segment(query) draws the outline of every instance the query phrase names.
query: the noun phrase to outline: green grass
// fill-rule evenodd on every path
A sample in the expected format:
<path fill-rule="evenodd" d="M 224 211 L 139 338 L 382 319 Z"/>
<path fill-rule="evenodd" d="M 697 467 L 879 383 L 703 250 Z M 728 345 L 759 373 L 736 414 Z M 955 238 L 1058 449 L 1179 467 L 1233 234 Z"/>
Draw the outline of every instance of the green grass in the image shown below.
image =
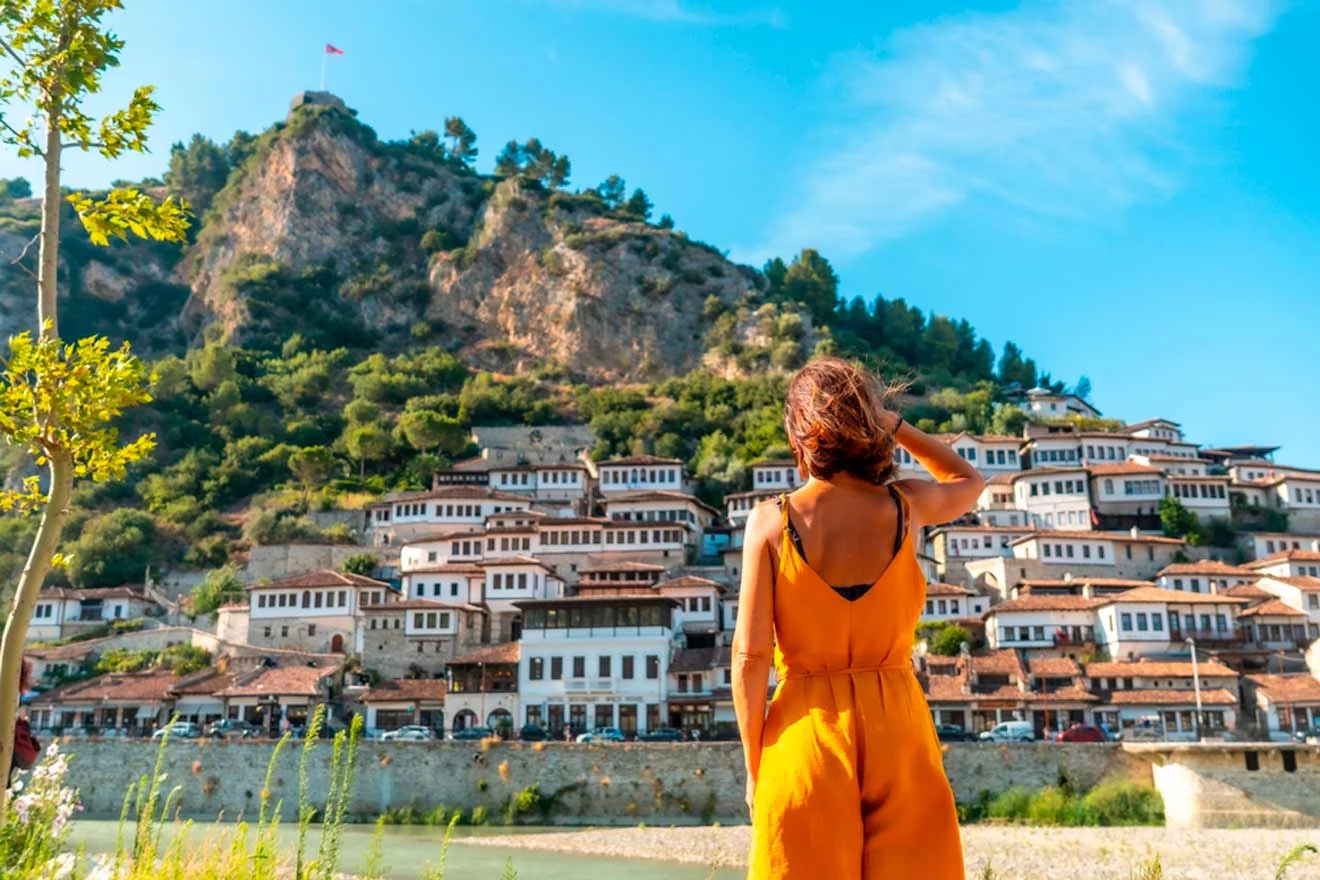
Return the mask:
<path fill-rule="evenodd" d="M 1114 781 L 1101 784 L 1079 796 L 1063 787 L 1052 786 L 1033 792 L 1018 786 L 995 795 L 983 791 L 974 802 L 958 804 L 960 822 L 996 821 L 1041 826 L 1113 826 L 1164 825 L 1163 799 L 1152 787 L 1129 782 Z"/>

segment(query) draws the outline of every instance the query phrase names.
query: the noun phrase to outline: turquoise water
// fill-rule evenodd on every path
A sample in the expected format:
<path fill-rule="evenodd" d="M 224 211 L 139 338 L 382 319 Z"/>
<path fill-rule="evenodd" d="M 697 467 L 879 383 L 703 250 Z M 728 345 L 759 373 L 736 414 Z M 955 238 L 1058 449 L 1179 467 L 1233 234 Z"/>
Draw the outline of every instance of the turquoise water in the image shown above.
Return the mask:
<path fill-rule="evenodd" d="M 507 860 L 511 857 L 520 880 L 646 880 L 729 880 L 744 876 L 741 871 L 726 870 L 713 872 L 707 868 L 658 861 L 582 856 L 452 843 L 446 860 L 445 880 L 499 880 Z M 392 880 L 419 880 L 426 869 L 437 865 L 444 829 L 425 827 L 386 827 L 381 848 L 385 875 Z M 109 852 L 114 848 L 117 825 L 115 821 L 81 820 L 74 823 L 72 845 L 85 845 L 87 853 Z M 375 829 L 363 826 L 350 826 L 344 831 L 342 871 L 349 873 L 363 869 Z M 495 828 L 491 829 L 456 829 L 456 839 L 464 836 L 515 833 L 534 834 L 544 830 L 564 831 L 569 829 Z M 296 828 L 286 827 L 280 830 L 281 842 L 292 848 L 296 840 Z M 197 827 L 192 834 L 215 834 L 215 828 Z M 310 849 L 314 849 L 317 837 L 313 834 Z"/>

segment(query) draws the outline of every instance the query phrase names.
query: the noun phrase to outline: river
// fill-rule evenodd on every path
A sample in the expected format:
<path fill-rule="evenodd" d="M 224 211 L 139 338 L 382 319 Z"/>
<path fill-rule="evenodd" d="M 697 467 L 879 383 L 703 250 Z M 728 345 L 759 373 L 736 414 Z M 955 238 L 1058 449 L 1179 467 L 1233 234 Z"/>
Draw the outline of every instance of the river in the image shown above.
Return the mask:
<path fill-rule="evenodd" d="M 581 856 L 467 845 L 460 841 L 468 836 L 566 830 L 562 828 L 551 829 L 490 827 L 457 829 L 446 860 L 444 880 L 499 880 L 507 860 L 511 858 L 520 880 L 615 880 L 626 876 L 630 880 L 731 880 L 744 876 L 743 871 L 713 871 L 705 868 L 659 861 Z M 389 880 L 421 880 L 426 868 L 437 866 L 444 829 L 433 827 L 386 827 L 382 844 L 383 872 Z M 114 848 L 118 823 L 107 820 L 77 820 L 73 826 L 71 846 L 83 845 L 89 854 L 109 852 Z M 343 838 L 343 857 L 340 870 L 349 874 L 363 869 L 375 829 L 365 826 L 347 826 Z M 296 840 L 296 828 L 287 825 L 279 830 L 281 841 L 291 848 Z M 214 833 L 214 827 L 195 827 L 193 834 Z M 312 833 L 309 848 L 314 849 L 319 836 Z"/>

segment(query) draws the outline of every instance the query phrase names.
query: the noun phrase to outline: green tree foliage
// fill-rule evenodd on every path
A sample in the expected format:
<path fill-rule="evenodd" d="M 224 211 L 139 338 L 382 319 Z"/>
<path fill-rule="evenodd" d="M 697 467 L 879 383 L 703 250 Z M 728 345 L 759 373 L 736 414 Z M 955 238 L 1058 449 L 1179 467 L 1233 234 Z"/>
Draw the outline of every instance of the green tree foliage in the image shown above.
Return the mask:
<path fill-rule="evenodd" d="M 963 643 L 972 644 L 972 636 L 964 627 L 955 624 L 944 626 L 931 637 L 928 643 L 928 649 L 930 653 L 942 656 L 955 656 L 959 654 Z"/>
<path fill-rule="evenodd" d="M 549 189 L 559 189 L 567 185 L 571 172 L 571 163 L 567 157 L 558 155 L 544 146 L 538 138 L 532 138 L 523 144 L 513 141 L 508 142 L 496 157 L 495 174 L 504 177 L 519 176 L 539 183 Z"/>
<path fill-rule="evenodd" d="M 1073 393 L 1083 400 L 1089 400 L 1092 392 L 1092 386 L 1091 381 L 1088 376 L 1083 375 L 1079 379 L 1077 383 L 1074 387 Z"/>
<path fill-rule="evenodd" d="M 478 150 L 476 146 L 477 136 L 473 130 L 458 116 L 446 117 L 444 124 L 444 132 L 446 144 L 447 155 L 450 161 L 465 167 L 471 168 L 475 164 L 478 154 Z"/>
<path fill-rule="evenodd" d="M 1006 385 L 1016 383 L 1024 389 L 1030 389 L 1035 387 L 1038 381 L 1036 365 L 1031 359 L 1024 357 L 1020 348 L 1013 341 L 1008 341 L 1004 345 L 998 368 L 998 377 L 1001 384 Z"/>
<path fill-rule="evenodd" d="M 440 413 L 428 410 L 406 411 L 399 419 L 399 429 L 409 444 L 420 452 L 432 452 L 451 457 L 461 453 L 468 445 L 468 433 L 457 419 Z"/>
<path fill-rule="evenodd" d="M 1200 524 L 1195 514 L 1188 510 L 1176 496 L 1168 495 L 1163 498 L 1159 506 L 1159 513 L 1163 530 L 1166 536 L 1186 539 L 1189 544 L 1194 545 L 1199 543 Z"/>
<path fill-rule="evenodd" d="M 657 223 L 657 227 L 661 229 L 668 230 L 674 229 L 675 223 L 671 215 L 667 213 L 663 213 Z"/>
<path fill-rule="evenodd" d="M 617 210 L 623 206 L 626 195 L 626 184 L 623 178 L 617 175 L 610 175 L 607 179 L 597 186 L 594 191 L 608 210 Z"/>
<path fill-rule="evenodd" d="M 134 509 L 119 509 L 91 520 L 84 528 L 78 540 L 72 545 L 68 572 L 72 581 L 78 587 L 101 587 L 143 582 L 149 565 L 153 562 L 157 535 L 155 520 L 148 514 Z"/>
<path fill-rule="evenodd" d="M 29 181 L 23 177 L 16 177 L 3 181 L 3 192 L 9 198 L 13 199 L 30 198 L 32 195 L 32 189 Z"/>
<path fill-rule="evenodd" d="M 57 5 L 48 0 L 9 0 L 0 6 L 0 40 L 5 68 L 0 74 L 1 141 L 15 148 L 21 158 L 37 157 L 44 167 L 39 248 L 36 275 L 38 340 L 16 337 L 10 341 L 11 356 L 0 375 L 0 437 L 29 451 L 50 476 L 44 496 L 36 480 L 25 483 L 21 492 L 0 492 L 0 508 L 42 509 L 42 517 L 0 641 L 0 766 L 10 766 L 23 646 L 37 597 L 52 564 L 67 519 L 74 478 L 117 479 L 150 448 L 151 438 L 121 448 L 112 426 L 124 408 L 144 401 L 144 374 L 126 350 L 111 356 L 105 340 L 85 340 L 75 346 L 60 346 L 57 305 L 62 200 L 61 169 L 64 150 L 97 151 L 104 159 L 146 150 L 146 131 L 157 108 L 149 85 L 137 88 L 126 106 L 98 120 L 87 114 L 83 103 L 101 90 L 101 73 L 118 64 L 123 42 L 100 26 L 103 16 L 122 7 L 120 0 L 82 0 Z M 67 196 L 93 245 L 105 245 L 111 237 L 182 241 L 187 233 L 186 207 L 168 199 L 159 205 L 131 189 L 117 188 L 98 201 L 77 193 Z M 0 792 L 0 820 L 8 809 L 8 796 Z"/>
<path fill-rule="evenodd" d="M 215 195 L 225 185 L 230 169 L 227 151 L 202 135 L 195 133 L 187 145 L 177 141 L 171 148 L 168 169 L 165 174 L 164 181 L 168 192 L 185 200 L 199 216 L 206 213 Z"/>
<path fill-rule="evenodd" d="M 312 446 L 295 450 L 288 456 L 288 467 L 303 488 L 305 501 L 312 488 L 326 481 L 335 470 L 335 459 L 331 450 L 324 446 Z"/>
<path fill-rule="evenodd" d="M 389 433 L 379 424 L 368 423 L 349 427 L 344 436 L 344 443 L 349 456 L 359 463 L 359 474 L 364 477 L 367 464 L 383 460 L 389 452 L 391 440 Z"/>
<path fill-rule="evenodd" d="M 183 676 L 206 669 L 211 663 L 211 654 L 204 649 L 188 644 L 172 645 L 160 651 L 150 649 L 136 650 L 121 648 L 109 648 L 97 658 L 90 671 L 94 675 L 137 672 L 154 668 L 172 671 L 177 676 Z"/>
<path fill-rule="evenodd" d="M 804 250 L 785 267 L 782 260 L 776 258 L 766 265 L 765 272 L 769 283 L 768 298 L 778 301 L 804 304 L 818 325 L 827 323 L 834 315 L 838 293 L 838 278 L 829 262 L 818 251 L 809 248 Z"/>
<path fill-rule="evenodd" d="M 343 572 L 369 577 L 373 576 L 380 561 L 376 555 L 369 553 L 357 553 L 345 559 L 341 567 Z"/>
<path fill-rule="evenodd" d="M 622 207 L 622 213 L 633 219 L 644 222 L 649 220 L 653 205 L 649 198 L 642 189 L 636 188 Z"/>

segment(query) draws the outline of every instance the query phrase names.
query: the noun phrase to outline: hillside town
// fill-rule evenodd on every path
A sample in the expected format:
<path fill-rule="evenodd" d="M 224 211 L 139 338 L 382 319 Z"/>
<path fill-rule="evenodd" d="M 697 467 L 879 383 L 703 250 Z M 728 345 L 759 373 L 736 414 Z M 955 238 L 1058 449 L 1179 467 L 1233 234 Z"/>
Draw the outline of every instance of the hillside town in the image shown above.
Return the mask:
<path fill-rule="evenodd" d="M 752 463 L 750 490 L 728 495 L 719 509 L 699 498 L 681 460 L 650 455 L 592 460 L 593 436 L 585 426 L 475 428 L 470 439 L 480 454 L 436 471 L 431 490 L 390 495 L 337 515 L 351 524 L 357 544 L 254 546 L 245 564 L 246 600 L 192 619 L 178 595 L 155 583 L 44 591 L 33 618 L 28 652 L 39 687 L 25 699 L 35 729 L 53 732 L 143 737 L 171 719 L 264 735 L 302 727 L 315 705 L 329 704 L 333 726 L 361 714 L 369 735 L 552 737 L 734 739 L 730 645 L 737 615 L 742 530 L 752 507 L 802 483 L 792 460 Z M 1009 721 L 1027 722 L 1037 740 L 1082 724 L 1116 737 L 1305 739 L 1320 722 L 1320 472 L 1277 463 L 1273 446 L 1205 448 L 1185 437 L 1178 423 L 1159 418 L 1128 424 L 1105 419 L 1081 397 L 1035 389 L 1022 397 L 1028 421 L 1021 436 L 944 436 L 987 480 L 974 514 L 921 534 L 918 551 L 929 585 L 913 662 L 939 728 L 974 736 Z M 87 674 L 101 656 L 183 648 L 206 658 L 201 669 Z M 1210 533 L 1232 536 L 1228 546 L 1167 534 L 1170 506 Z M 927 476 L 905 451 L 898 450 L 900 478 Z M 373 555 L 369 574 L 346 571 L 347 558 Z"/>

